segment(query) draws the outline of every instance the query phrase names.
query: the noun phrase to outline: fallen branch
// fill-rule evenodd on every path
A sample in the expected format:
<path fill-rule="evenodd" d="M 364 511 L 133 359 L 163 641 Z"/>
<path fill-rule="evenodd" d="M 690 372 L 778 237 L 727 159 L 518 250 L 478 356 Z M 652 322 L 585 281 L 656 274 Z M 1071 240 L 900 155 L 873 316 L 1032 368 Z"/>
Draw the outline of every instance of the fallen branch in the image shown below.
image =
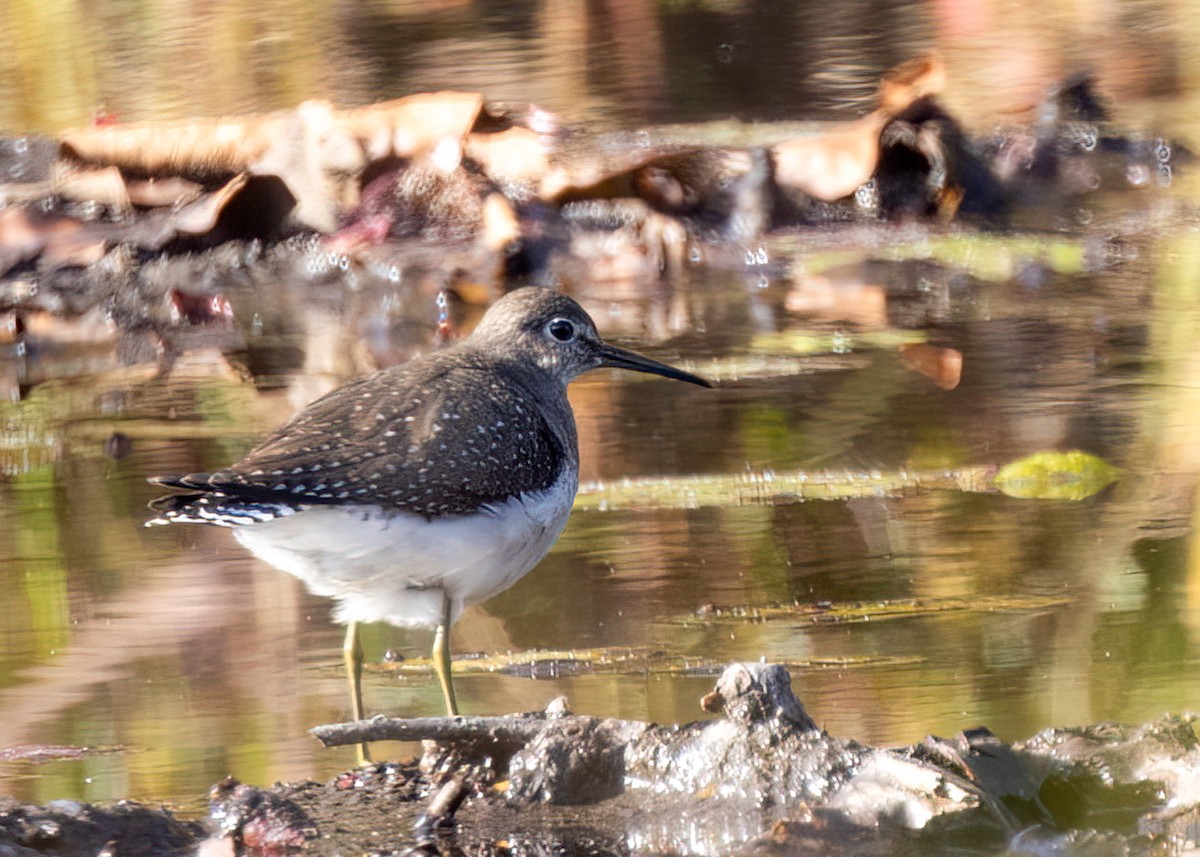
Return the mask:
<path fill-rule="evenodd" d="M 545 719 L 524 714 L 525 719 L 510 717 L 462 717 L 391 718 L 380 715 L 370 719 L 317 726 L 309 731 L 327 747 L 389 740 L 400 741 L 435 740 L 441 742 L 493 743 L 499 745 L 523 744 L 533 739 L 545 728 Z"/>

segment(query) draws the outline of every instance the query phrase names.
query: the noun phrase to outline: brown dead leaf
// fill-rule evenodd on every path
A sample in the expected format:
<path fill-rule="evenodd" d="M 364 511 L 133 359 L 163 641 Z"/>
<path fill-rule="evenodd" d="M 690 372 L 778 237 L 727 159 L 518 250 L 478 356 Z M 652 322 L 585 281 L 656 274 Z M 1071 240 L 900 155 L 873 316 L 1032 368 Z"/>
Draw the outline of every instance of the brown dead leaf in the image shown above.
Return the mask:
<path fill-rule="evenodd" d="M 274 181 L 238 174 L 219 188 L 178 209 L 158 208 L 139 214 L 127 223 L 88 222 L 61 215 L 45 213 L 32 206 L 12 206 L 0 211 L 0 275 L 19 263 L 36 258 L 42 266 L 87 266 L 99 260 L 110 246 L 126 243 L 155 251 L 176 237 L 206 235 L 215 228 L 232 201 L 238 198 L 252 181 L 278 183 Z M 264 211 L 272 206 L 262 205 Z"/>
<path fill-rule="evenodd" d="M 253 176 L 241 174 L 232 178 L 220 188 L 179 209 L 155 209 L 141 214 L 129 224 L 119 228 L 112 236 L 112 240 L 154 250 L 159 249 L 172 239 L 183 236 L 205 236 L 222 226 L 221 239 L 270 236 L 279 226 L 295 201 L 282 181 L 272 176 Z"/>
<path fill-rule="evenodd" d="M 130 209 L 131 201 L 126 182 L 116 166 L 97 167 L 75 163 L 67 163 L 59 161 L 55 166 L 52 182 L 53 192 L 67 199 L 82 202 L 94 202 L 123 211 Z"/>
<path fill-rule="evenodd" d="M 129 181 L 125 183 L 129 201 L 133 204 L 144 208 L 165 207 L 187 204 L 197 199 L 203 192 L 203 186 L 179 177 L 165 177 Z"/>
<path fill-rule="evenodd" d="M 560 203 L 581 199 L 608 199 L 637 196 L 632 181 L 633 172 L 653 160 L 659 152 L 623 148 L 617 151 L 574 151 L 568 153 L 549 168 L 539 181 L 538 196 L 543 200 Z"/>
<path fill-rule="evenodd" d="M 491 180 L 501 185 L 533 183 L 542 177 L 549 168 L 550 148 L 543 136 L 530 129 L 522 127 L 513 127 L 503 131 L 492 133 L 472 133 L 467 136 L 464 145 L 464 155 L 480 165 Z"/>
<path fill-rule="evenodd" d="M 105 254 L 108 242 L 105 229 L 88 224 L 80 224 L 64 219 L 57 223 L 51 233 L 50 238 L 42 252 L 39 260 L 42 264 L 54 267 L 63 266 L 74 266 L 85 267 L 99 261 Z"/>
<path fill-rule="evenodd" d="M 282 179 L 295 199 L 294 218 L 302 224 L 327 233 L 335 228 L 338 215 L 356 205 L 358 180 L 369 161 L 392 157 L 409 158 L 431 151 L 444 140 L 463 141 L 475 124 L 483 105 L 482 94 L 462 92 L 424 93 L 358 108 L 339 110 L 324 101 L 306 101 L 294 110 L 266 114 L 166 122 L 116 124 L 69 131 L 60 139 L 62 155 L 68 163 L 113 166 L 128 174 L 165 178 L 174 176 L 209 183 L 245 172 Z M 530 141 L 511 135 L 504 158 L 495 153 L 496 169 L 514 171 L 537 169 Z M 154 196 L 150 188 L 139 187 L 137 193 L 148 201 Z"/>
<path fill-rule="evenodd" d="M 497 251 L 504 249 L 520 237 L 520 226 L 514 207 L 503 194 L 495 192 L 487 195 L 483 202 L 482 215 L 481 244 L 487 249 Z"/>
<path fill-rule="evenodd" d="M 370 160 L 381 160 L 390 156 L 405 158 L 412 157 L 431 149 L 445 138 L 464 140 L 483 108 L 483 97 L 481 93 L 442 91 L 416 94 L 359 108 L 338 111 L 337 120 L 340 127 L 360 141 Z"/>
<path fill-rule="evenodd" d="M 628 147 L 615 150 L 569 152 L 545 174 L 539 186 L 540 198 L 562 204 L 583 200 L 641 199 L 656 211 L 671 215 L 690 216 L 706 210 L 725 215 L 738 208 L 737 198 L 741 184 L 756 167 L 755 157 L 749 150 L 719 147 L 638 149 Z"/>
<path fill-rule="evenodd" d="M 32 202 L 56 195 L 72 201 L 97 203 L 119 211 L 127 211 L 133 206 L 148 208 L 180 205 L 195 200 L 203 191 L 203 186 L 179 177 L 153 177 L 146 179 L 127 179 L 116 166 L 99 167 L 70 160 L 61 159 L 53 165 L 51 181 L 7 186 L 3 188 L 4 196 L 11 202 Z"/>
<path fill-rule="evenodd" d="M 175 232 L 187 235 L 205 235 L 213 229 L 222 211 L 228 204 L 247 184 L 249 177 L 245 174 L 239 174 L 216 191 L 206 195 L 181 209 L 170 221 Z"/>
<path fill-rule="evenodd" d="M 202 185 L 177 176 L 153 177 L 145 179 L 126 179 L 115 165 L 99 168 L 76 163 L 60 162 L 54 178 L 54 192 L 68 199 L 84 202 L 94 202 L 124 211 L 135 205 L 144 208 L 155 208 L 185 205 L 199 199 L 205 190 Z"/>
<path fill-rule="evenodd" d="M 842 124 L 825 133 L 788 141 L 773 146 L 774 176 L 778 185 L 788 190 L 798 191 L 819 200 L 831 202 L 850 196 L 875 173 L 880 154 L 880 133 L 890 117 L 883 110 L 877 110 L 859 120 Z"/>
<path fill-rule="evenodd" d="M 296 202 L 291 215 L 294 222 L 326 234 L 336 228 L 339 215 L 357 205 L 359 179 L 368 162 L 363 143 L 340 119 L 340 113 L 325 101 L 307 101 L 284 117 L 279 126 L 280 133 L 247 169 L 256 176 L 274 176 L 283 181 Z"/>
<path fill-rule="evenodd" d="M 898 65 L 885 74 L 880 86 L 880 108 L 858 120 L 838 124 L 823 133 L 784 142 L 772 148 L 776 182 L 786 190 L 798 191 L 821 201 L 832 202 L 849 196 L 872 177 L 878 165 L 881 151 L 880 135 L 889 120 L 919 99 L 937 94 L 945 87 L 945 69 L 941 61 L 932 57 L 923 57 Z"/>
<path fill-rule="evenodd" d="M 243 173 L 237 175 L 216 191 L 203 195 L 193 202 L 178 209 L 156 209 L 143 213 L 127 224 L 110 226 L 106 236 L 112 243 L 127 243 L 150 250 L 157 250 L 173 239 L 180 236 L 198 236 L 208 234 L 216 225 L 222 212 L 229 203 L 249 183 L 250 177 Z"/>
<path fill-rule="evenodd" d="M 881 81 L 879 95 L 880 109 L 892 117 L 902 112 L 911 104 L 921 98 L 938 95 L 943 92 L 946 82 L 946 74 L 945 65 L 939 57 L 928 55 L 899 64 L 885 73 Z"/>
<path fill-rule="evenodd" d="M 84 344 L 105 344 L 113 341 L 119 332 L 105 309 L 97 306 L 79 315 L 65 317 L 59 313 L 46 311 L 29 311 L 20 313 L 24 336 L 46 342 Z"/>
<path fill-rule="evenodd" d="M 260 158 L 283 133 L 288 114 L 273 114 L 166 122 L 125 123 L 68 131 L 61 138 L 62 153 L 85 163 L 111 165 L 136 173 L 160 176 L 180 176 L 205 180 L 222 177 L 243 171 Z"/>
<path fill-rule="evenodd" d="M 921 374 L 943 390 L 954 390 L 961 382 L 963 363 L 962 353 L 956 349 L 937 346 L 925 343 L 900 346 L 899 352 L 903 361 L 908 368 Z"/>
<path fill-rule="evenodd" d="M 49 265 L 89 265 L 103 257 L 106 247 L 106 231 L 101 225 L 84 223 L 64 216 L 44 213 L 27 206 L 13 206 L 0 211 L 0 275 L 19 263 L 36 258 Z"/>
<path fill-rule="evenodd" d="M 0 273 L 23 261 L 37 256 L 45 245 L 46 239 L 44 234 L 31 210 L 24 206 L 10 206 L 0 211 Z"/>

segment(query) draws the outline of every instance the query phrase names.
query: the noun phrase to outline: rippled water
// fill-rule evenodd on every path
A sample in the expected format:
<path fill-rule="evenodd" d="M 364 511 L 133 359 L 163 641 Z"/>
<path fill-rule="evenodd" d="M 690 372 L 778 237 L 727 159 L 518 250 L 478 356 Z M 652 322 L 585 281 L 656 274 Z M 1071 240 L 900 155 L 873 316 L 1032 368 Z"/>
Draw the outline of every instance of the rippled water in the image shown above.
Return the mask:
<path fill-rule="evenodd" d="M 1186 181 L 1165 195 L 1128 195 L 1040 223 L 1057 231 L 1048 252 L 1015 249 L 1000 236 L 969 236 L 954 254 L 909 227 L 845 234 L 837 265 L 796 236 L 765 243 L 744 269 L 697 266 L 645 292 L 594 287 L 579 293 L 607 336 L 721 379 L 714 391 L 598 371 L 573 386 L 585 481 L 754 470 L 834 470 L 870 483 L 873 473 L 1000 464 L 1042 449 L 1085 449 L 1124 469 L 1119 483 L 1089 501 L 1053 502 L 941 490 L 778 505 L 577 512 L 551 556 L 512 589 L 467 615 L 454 630 L 457 653 L 579 652 L 524 673 L 465 672 L 457 681 L 464 712 L 495 713 L 535 708 L 564 693 L 577 712 L 668 721 L 695 719 L 714 667 L 734 658 L 787 661 L 810 715 L 832 733 L 874 743 L 908 742 L 985 723 L 1008 741 L 1048 727 L 1200 709 L 1200 574 L 1192 527 L 1200 459 L 1200 309 L 1195 272 L 1200 256 Z M 429 296 L 376 276 L 349 283 L 267 259 L 222 285 L 238 320 L 234 332 L 198 335 L 170 377 L 118 358 L 116 340 L 33 336 L 0 352 L 6 474 L 0 481 L 0 748 L 34 742 L 111 748 L 81 761 L 0 764 L 0 790 L 37 802 L 61 797 L 162 799 L 197 809 L 205 788 L 228 772 L 252 783 L 326 775 L 352 762 L 349 751 L 320 751 L 306 729 L 347 715 L 338 628 L 326 603 L 244 553 L 224 530 L 144 527 L 151 474 L 210 470 L 230 462 L 303 402 L 370 367 L 428 347 L 435 312 Z M 0 115 L 8 128 L 49 128 L 101 102 L 130 118 L 283 106 L 314 94 L 361 102 L 437 85 L 481 88 L 493 98 L 530 98 L 603 123 L 712 118 L 809 118 L 864 99 L 882 68 L 939 39 L 963 74 L 973 41 L 921 6 L 856 4 L 854 21 L 826 22 L 772 3 L 731 4 L 728 13 L 693 4 L 599 4 L 589 15 L 561 14 L 548 4 L 446 4 L 440 12 L 394 3 L 359 20 L 297 25 L 304 3 L 287 3 L 259 32 L 262 56 L 242 55 L 256 87 L 224 80 L 181 97 L 186 81 L 153 74 L 173 43 L 120 42 L 128 20 L 88 42 L 93 72 L 71 102 L 29 88 Z M 430 635 L 371 625 L 364 634 L 368 671 L 367 709 L 394 714 L 437 714 L 442 699 L 430 672 L 394 661 L 425 656 Z M 1186 96 L 1161 97 L 1159 70 L 1136 42 L 1113 79 L 1121 114 L 1165 121 L 1185 113 Z M 962 382 L 947 390 L 921 372 L 901 333 L 962 356 Z M 1047 80 L 1070 63 L 1045 37 L 1017 27 Z M 1033 83 L 996 73 L 986 52 L 971 72 L 997 75 L 981 102 Z M 807 609 L 770 617 L 714 615 L 712 605 L 753 609 L 796 604 Z M 215 46 L 201 36 L 181 54 L 189 64 L 210 60 Z M 589 670 L 594 652 L 627 660 Z M 161 77 L 162 101 L 138 83 Z M 46 50 L 36 62 L 68 61 Z"/>

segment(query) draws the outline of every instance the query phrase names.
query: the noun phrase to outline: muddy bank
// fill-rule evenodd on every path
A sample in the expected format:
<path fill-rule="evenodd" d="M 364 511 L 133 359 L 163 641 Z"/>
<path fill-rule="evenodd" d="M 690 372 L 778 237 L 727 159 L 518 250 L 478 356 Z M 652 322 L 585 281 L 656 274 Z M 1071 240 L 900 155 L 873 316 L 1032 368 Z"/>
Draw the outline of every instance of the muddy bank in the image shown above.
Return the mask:
<path fill-rule="evenodd" d="M 323 782 L 286 783 L 263 789 L 228 779 L 212 787 L 209 818 L 197 821 L 176 818 L 170 810 L 124 801 L 105 807 L 58 800 L 41 807 L 0 804 L 0 855 L 284 854 L 760 854 L 997 854 L 1193 854 L 1200 831 L 1200 748 L 1190 717 L 1165 717 L 1139 727 L 1108 724 L 1049 730 L 1008 746 L 983 728 L 902 748 L 881 749 L 826 734 L 813 723 L 791 691 L 787 670 L 770 664 L 736 664 L 728 667 L 702 705 L 722 717 L 675 727 L 574 715 L 559 701 L 544 712 L 489 718 L 383 719 L 315 728 L 314 733 L 330 745 L 368 739 L 432 737 L 423 760 L 369 765 Z"/>

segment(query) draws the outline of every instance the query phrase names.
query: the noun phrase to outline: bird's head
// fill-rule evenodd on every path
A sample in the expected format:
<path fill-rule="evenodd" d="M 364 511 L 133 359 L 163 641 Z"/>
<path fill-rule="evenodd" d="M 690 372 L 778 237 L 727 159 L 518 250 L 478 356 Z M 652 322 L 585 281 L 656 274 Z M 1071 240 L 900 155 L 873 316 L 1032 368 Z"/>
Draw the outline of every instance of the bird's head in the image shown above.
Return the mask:
<path fill-rule="evenodd" d="M 565 295 L 547 288 L 527 287 L 513 291 L 496 302 L 487 312 L 469 339 L 518 361 L 531 363 L 561 381 L 564 385 L 581 373 L 595 368 L 612 367 L 658 375 L 707 387 L 712 386 L 706 380 L 650 358 L 605 342 L 600 337 L 590 316 L 577 302 Z"/>

